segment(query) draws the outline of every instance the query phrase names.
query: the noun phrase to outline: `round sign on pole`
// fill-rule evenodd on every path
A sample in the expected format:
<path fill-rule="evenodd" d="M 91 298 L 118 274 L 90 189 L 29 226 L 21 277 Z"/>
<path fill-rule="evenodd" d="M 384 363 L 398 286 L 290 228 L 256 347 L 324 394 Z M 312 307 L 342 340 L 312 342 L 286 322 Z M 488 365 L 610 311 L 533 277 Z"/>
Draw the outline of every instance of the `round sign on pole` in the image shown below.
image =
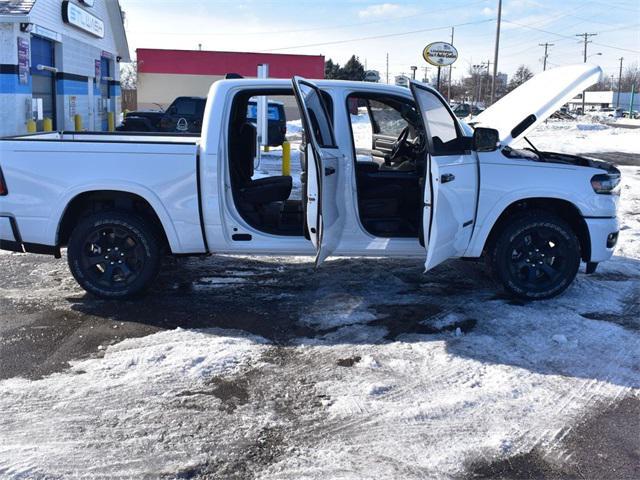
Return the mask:
<path fill-rule="evenodd" d="M 456 48 L 451 44 L 444 42 L 433 42 L 425 47 L 423 51 L 423 58 L 432 65 L 439 67 L 452 65 L 458 59 L 458 53 Z"/>

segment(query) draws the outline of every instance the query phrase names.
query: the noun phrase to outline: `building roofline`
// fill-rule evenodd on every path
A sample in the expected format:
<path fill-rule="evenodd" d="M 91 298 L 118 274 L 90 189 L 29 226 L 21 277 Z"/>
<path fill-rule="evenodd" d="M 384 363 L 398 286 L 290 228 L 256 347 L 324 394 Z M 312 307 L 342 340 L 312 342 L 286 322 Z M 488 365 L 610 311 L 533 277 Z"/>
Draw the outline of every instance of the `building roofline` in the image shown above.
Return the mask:
<path fill-rule="evenodd" d="M 116 44 L 121 61 L 125 63 L 131 62 L 131 58 L 126 30 L 124 26 L 124 16 L 118 0 L 114 1 L 106 2 L 107 11 L 110 17 Z"/>
<path fill-rule="evenodd" d="M 263 55 L 272 56 L 281 56 L 304 57 L 317 57 L 324 58 L 324 55 L 320 54 L 314 55 L 302 54 L 280 53 L 260 52 L 238 51 L 216 50 L 205 50 L 183 49 L 175 49 L 153 48 L 140 47 L 136 49 L 136 53 L 143 50 L 150 51 L 180 52 L 190 52 L 204 54 L 208 53 L 231 54 Z"/>
<path fill-rule="evenodd" d="M 0 23 L 29 23 L 30 19 L 29 14 L 0 14 Z"/>

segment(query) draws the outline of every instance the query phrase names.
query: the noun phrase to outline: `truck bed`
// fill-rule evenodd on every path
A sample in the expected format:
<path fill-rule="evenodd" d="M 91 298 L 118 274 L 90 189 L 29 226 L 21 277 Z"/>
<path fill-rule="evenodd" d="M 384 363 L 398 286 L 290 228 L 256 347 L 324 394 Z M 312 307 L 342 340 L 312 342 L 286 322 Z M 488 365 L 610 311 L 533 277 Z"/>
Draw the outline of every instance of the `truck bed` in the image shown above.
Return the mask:
<path fill-rule="evenodd" d="M 0 139 L 0 164 L 9 194 L 0 198 L 0 216 L 10 216 L 18 232 L 9 232 L 9 237 L 19 235 L 18 242 L 48 246 L 57 246 L 60 221 L 68 206 L 76 197 L 92 192 L 117 191 L 137 195 L 150 204 L 163 224 L 172 253 L 200 253 L 205 251 L 200 218 L 200 204 L 198 184 L 198 136 L 172 136 L 164 134 L 137 135 L 84 132 L 80 133 L 52 132 Z"/>

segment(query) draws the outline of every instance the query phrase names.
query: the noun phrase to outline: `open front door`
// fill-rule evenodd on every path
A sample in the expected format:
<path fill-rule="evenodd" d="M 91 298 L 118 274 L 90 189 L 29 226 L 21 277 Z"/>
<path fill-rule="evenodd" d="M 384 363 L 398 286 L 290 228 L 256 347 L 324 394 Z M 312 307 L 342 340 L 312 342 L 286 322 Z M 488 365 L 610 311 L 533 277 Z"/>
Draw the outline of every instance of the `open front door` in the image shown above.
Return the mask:
<path fill-rule="evenodd" d="M 458 123 L 450 109 L 440 95 L 431 88 L 416 82 L 411 82 L 410 87 L 423 121 L 427 143 L 427 150 L 424 173 L 424 188 L 422 226 L 422 242 L 426 249 L 425 269 L 429 270 L 449 258 L 462 255 L 469 245 L 475 219 L 478 187 L 478 166 L 476 157 L 470 150 L 468 140 L 463 136 Z"/>
<path fill-rule="evenodd" d="M 331 120 L 320 90 L 312 83 L 300 77 L 294 77 L 292 83 L 302 117 L 306 141 L 305 149 L 306 169 L 305 196 L 307 228 L 310 239 L 317 251 L 316 266 L 320 265 L 336 248 L 342 234 L 344 221 L 339 214 L 338 202 L 342 199 L 343 193 L 338 187 L 339 170 L 338 165 L 339 151 L 336 144 Z"/>

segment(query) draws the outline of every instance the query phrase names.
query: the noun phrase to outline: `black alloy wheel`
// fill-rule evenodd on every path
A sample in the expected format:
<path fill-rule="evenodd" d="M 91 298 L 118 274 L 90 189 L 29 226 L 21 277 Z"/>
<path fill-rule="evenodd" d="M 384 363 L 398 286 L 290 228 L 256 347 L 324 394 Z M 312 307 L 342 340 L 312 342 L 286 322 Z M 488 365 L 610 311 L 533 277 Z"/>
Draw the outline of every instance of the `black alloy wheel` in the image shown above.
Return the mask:
<path fill-rule="evenodd" d="M 554 215 L 543 212 L 527 212 L 511 221 L 503 230 L 490 253 L 493 270 L 508 292 L 519 297 L 531 300 L 548 298 L 558 295 L 568 287 L 576 276 L 580 262 L 580 246 L 576 235 L 568 224 Z"/>
<path fill-rule="evenodd" d="M 122 212 L 105 212 L 92 215 L 84 219 L 73 231 L 68 248 L 68 261 L 72 273 L 80 285 L 90 293 L 103 298 L 129 298 L 140 293 L 149 287 L 158 273 L 160 261 L 160 251 L 156 233 L 145 221 L 134 215 Z"/>

